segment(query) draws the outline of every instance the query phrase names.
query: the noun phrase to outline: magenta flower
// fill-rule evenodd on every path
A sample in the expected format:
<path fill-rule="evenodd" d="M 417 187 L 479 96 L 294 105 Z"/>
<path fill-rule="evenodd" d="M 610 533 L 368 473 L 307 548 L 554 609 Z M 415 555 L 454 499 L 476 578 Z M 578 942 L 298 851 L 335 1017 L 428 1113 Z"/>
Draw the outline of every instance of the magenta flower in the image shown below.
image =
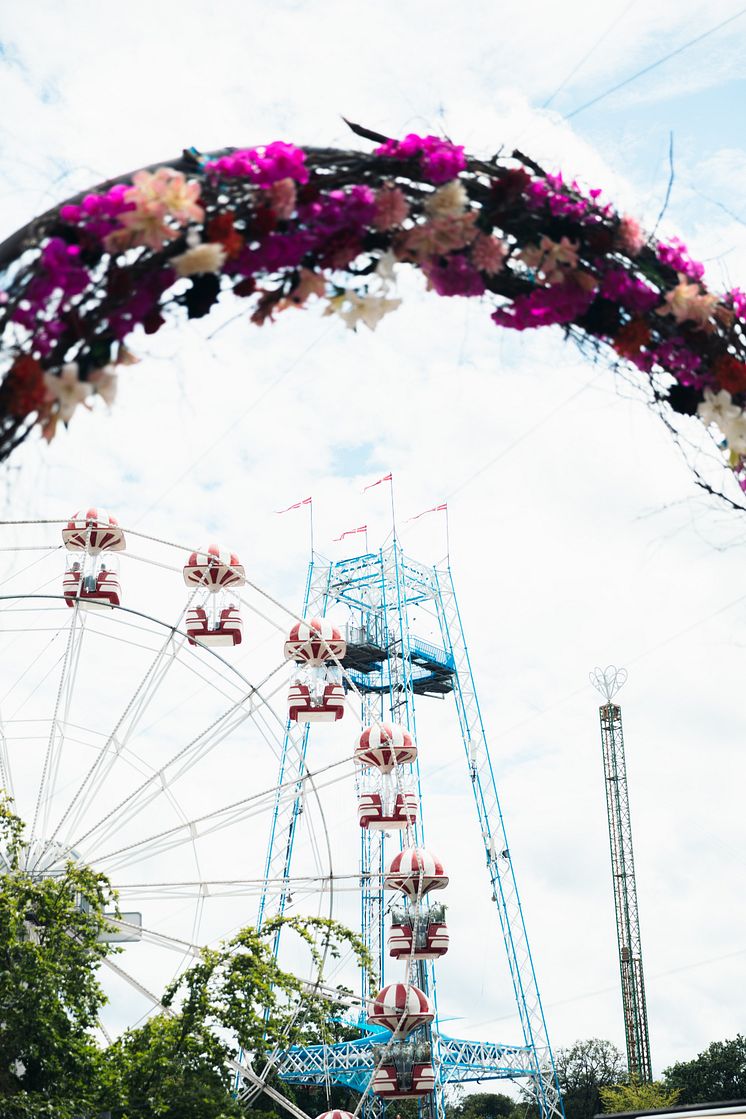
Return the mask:
<path fill-rule="evenodd" d="M 613 269 L 606 273 L 601 282 L 600 293 L 603 297 L 619 304 L 633 314 L 646 314 L 660 302 L 660 295 L 658 291 L 648 285 L 641 278 L 632 275 L 621 269 Z"/>
<path fill-rule="evenodd" d="M 441 296 L 479 296 L 485 292 L 485 284 L 482 275 L 463 254 L 454 254 L 442 259 L 444 263 L 426 262 L 421 265 L 431 287 Z"/>
<path fill-rule="evenodd" d="M 700 281 L 704 275 L 704 266 L 699 262 L 693 261 L 689 255 L 687 248 L 678 238 L 672 238 L 668 244 L 662 242 L 657 245 L 657 257 L 660 262 L 671 266 L 677 273 L 681 273 L 686 277 Z"/>
<path fill-rule="evenodd" d="M 570 323 L 584 314 L 593 300 L 595 293 L 587 291 L 573 284 L 564 284 L 547 287 L 537 288 L 528 295 L 516 298 L 512 304 L 497 309 L 490 318 L 498 325 L 517 330 L 522 330 L 557 324 Z"/>
<path fill-rule="evenodd" d="M 308 181 L 308 171 L 305 165 L 305 153 L 300 147 L 280 141 L 275 141 L 266 146 L 240 150 L 205 164 L 205 171 L 216 172 L 226 177 L 246 178 L 257 185 L 267 187 L 283 179 L 290 179 L 301 184 Z"/>
<path fill-rule="evenodd" d="M 424 177 L 434 184 L 444 183 L 456 177 L 466 166 L 463 146 L 453 144 L 449 141 L 430 135 L 423 137 L 409 133 L 402 141 L 390 140 L 375 150 L 373 154 L 405 160 L 419 157 L 420 164 Z"/>
<path fill-rule="evenodd" d="M 660 344 L 652 353 L 653 361 L 672 374 L 680 384 L 701 389 L 714 383 L 714 378 L 707 373 L 701 374 L 702 358 L 687 347 L 685 340 L 680 337 L 675 337 Z"/>

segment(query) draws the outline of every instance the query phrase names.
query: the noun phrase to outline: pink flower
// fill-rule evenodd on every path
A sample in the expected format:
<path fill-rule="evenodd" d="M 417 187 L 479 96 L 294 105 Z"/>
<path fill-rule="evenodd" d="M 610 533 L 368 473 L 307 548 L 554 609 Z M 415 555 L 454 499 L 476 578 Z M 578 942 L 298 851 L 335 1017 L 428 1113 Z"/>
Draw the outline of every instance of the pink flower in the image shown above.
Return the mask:
<path fill-rule="evenodd" d="M 399 226 L 405 221 L 409 214 L 409 205 L 403 193 L 398 187 L 384 186 L 375 193 L 375 200 L 376 212 L 373 221 L 374 227 L 380 231 L 386 231 Z"/>
<path fill-rule="evenodd" d="M 577 250 L 579 246 L 577 242 L 570 242 L 567 237 L 562 237 L 560 242 L 555 242 L 545 236 L 541 240 L 539 246 L 529 245 L 519 254 L 519 259 L 531 269 L 543 275 L 549 284 L 558 284 L 564 282 L 566 274 L 576 268 L 578 263 Z"/>
<path fill-rule="evenodd" d="M 407 232 L 399 241 L 396 247 L 397 254 L 400 258 L 417 260 L 426 257 L 443 254 L 466 247 L 478 236 L 475 224 L 477 213 L 471 212 L 458 217 L 442 218 L 424 223 Z"/>
<path fill-rule="evenodd" d="M 240 150 L 205 164 L 205 170 L 219 173 L 226 177 L 245 178 L 259 186 L 267 187 L 286 178 L 302 183 L 307 182 L 309 175 L 305 163 L 305 153 L 300 147 L 280 141 L 275 141 L 266 146 Z"/>
<path fill-rule="evenodd" d="M 494 275 L 502 270 L 507 251 L 505 244 L 495 236 L 479 233 L 473 243 L 471 250 L 471 260 L 476 267 L 488 275 Z"/>
<path fill-rule="evenodd" d="M 289 177 L 273 182 L 268 191 L 271 207 L 279 220 L 289 220 L 292 216 L 296 206 L 297 193 L 294 181 Z"/>
<path fill-rule="evenodd" d="M 639 254 L 645 243 L 645 237 L 637 220 L 625 214 L 621 220 L 619 225 L 618 234 L 619 243 L 624 252 L 631 257 L 635 257 Z"/>
<path fill-rule="evenodd" d="M 657 309 L 655 314 L 662 315 L 672 314 L 678 324 L 688 320 L 694 322 L 698 329 L 714 329 L 711 320 L 718 301 L 717 296 L 703 294 L 698 283 L 688 284 L 686 275 L 679 273 L 679 284 L 665 295 L 666 306 Z"/>
<path fill-rule="evenodd" d="M 198 203 L 201 188 L 197 181 L 187 181 L 183 173 L 163 166 L 153 173 L 141 169 L 133 177 L 133 186 L 125 191 L 124 199 L 135 208 L 118 214 L 118 222 L 122 228 L 111 233 L 105 239 L 106 247 L 111 250 L 140 246 L 146 246 L 156 251 L 162 248 L 164 243 L 177 237 L 179 229 L 190 221 L 201 222 L 205 218 L 204 210 Z"/>

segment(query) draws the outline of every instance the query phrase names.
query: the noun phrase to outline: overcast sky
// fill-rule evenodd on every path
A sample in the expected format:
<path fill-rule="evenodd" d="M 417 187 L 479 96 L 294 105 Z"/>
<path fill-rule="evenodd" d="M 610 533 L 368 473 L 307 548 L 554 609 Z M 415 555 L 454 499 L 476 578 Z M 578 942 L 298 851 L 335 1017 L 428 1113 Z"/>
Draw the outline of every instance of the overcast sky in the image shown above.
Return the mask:
<path fill-rule="evenodd" d="M 310 308 L 258 330 L 240 316 L 214 334 L 239 308 L 132 345 L 143 361 L 124 371 L 114 411 L 78 415 L 49 448 L 32 439 L 6 471 L 5 517 L 62 517 L 91 502 L 107 506 L 125 525 L 194 547 L 209 539 L 238 551 L 253 581 L 295 610 L 301 605 L 309 544 L 305 512 L 279 517 L 273 511 L 313 493 L 317 549 L 331 559 L 354 554 L 355 542 L 331 543 L 342 531 L 367 521 L 375 547 L 391 530 L 383 488 L 361 495 L 363 485 L 393 470 L 398 520 L 448 499 L 452 566 L 487 728 L 552 1043 L 557 1048 L 594 1035 L 624 1046 L 596 696 L 586 681 L 589 668 L 614 661 L 629 668 L 623 707 L 654 1072 L 742 1029 L 746 971 L 743 844 L 744 732 L 744 520 L 701 494 L 667 433 L 631 386 L 583 358 L 556 331 L 511 337 L 491 324 L 486 302 L 427 296 L 417 276 L 400 283 L 405 304 L 374 333 L 353 334 Z M 103 5 L 31 2 L 5 6 L 0 57 L 2 220 L 5 233 L 84 186 L 196 146 L 203 150 L 282 139 L 316 145 L 351 145 L 341 114 L 386 133 L 443 132 L 478 155 L 518 146 L 546 167 L 580 179 L 653 228 L 666 194 L 671 133 L 676 174 L 662 231 L 679 234 L 706 264 L 712 288 L 746 282 L 744 79 L 746 15 L 604 98 L 603 93 L 738 12 L 737 3 L 543 3 L 260 2 Z M 438 967 L 439 998 L 448 1033 L 511 1042 L 518 1040 L 496 914 L 491 907 L 454 711 L 434 699 L 419 719 L 429 841 L 450 872 L 451 951 Z M 169 620 L 184 589 L 155 582 L 125 556 L 122 573 L 129 604 Z M 352 781 L 332 792 L 327 813 L 338 847 L 336 872 L 355 871 L 341 837 L 355 834 Z M 431 563 L 445 556 L 443 524 L 436 515 L 402 528 L 402 544 L 413 557 Z M 258 876 L 263 868 L 263 837 L 222 847 L 225 877 Z M 251 672 L 278 664 L 281 640 L 247 618 Z M 219 775 L 226 801 L 254 787 L 255 777 L 235 750 Z M 353 718 L 313 743 L 315 764 L 349 754 Z M 57 539 L 48 536 L 5 530 L 4 548 Z M 7 584 L 14 592 L 33 591 L 45 580 L 29 571 Z M 44 561 L 44 579 L 56 579 L 58 556 Z"/>

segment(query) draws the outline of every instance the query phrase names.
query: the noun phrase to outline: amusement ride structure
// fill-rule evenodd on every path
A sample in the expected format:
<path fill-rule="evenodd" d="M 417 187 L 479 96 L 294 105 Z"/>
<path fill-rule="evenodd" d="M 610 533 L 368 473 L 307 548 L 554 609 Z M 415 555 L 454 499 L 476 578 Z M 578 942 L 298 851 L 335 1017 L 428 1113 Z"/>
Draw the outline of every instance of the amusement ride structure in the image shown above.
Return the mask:
<path fill-rule="evenodd" d="M 443 1119 L 446 1086 L 498 1078 L 524 1081 L 545 1119 L 562 1115 L 562 1104 L 499 799 L 450 568 L 425 566 L 406 557 L 394 532 L 388 547 L 334 563 L 312 554 L 301 617 L 250 582 L 237 554 L 213 545 L 194 550 L 124 528 L 107 512 L 93 506 L 64 521 L 28 522 L 44 541 L 20 546 L 42 554 L 9 578 L 45 563 L 40 586 L 0 595 L 8 641 L 0 645 L 0 668 L 12 682 L 0 698 L 0 784 L 13 796 L 30 828 L 25 865 L 32 874 L 54 875 L 71 857 L 106 873 L 123 902 L 145 901 L 148 914 L 128 910 L 112 920 L 111 939 L 123 942 L 125 954 L 103 963 L 130 992 L 115 1030 L 142 1016 L 142 1006 L 130 1005 L 132 991 L 149 1007 L 168 1012 L 153 992 L 172 976 L 147 951 L 179 952 L 177 972 L 232 923 L 246 924 L 246 896 L 257 894 L 259 926 L 304 895 L 332 905 L 331 849 L 320 790 L 336 781 L 349 781 L 357 800 L 360 865 L 345 877 L 360 894 L 360 926 L 372 967 L 364 969 L 349 1021 L 357 1040 L 274 1052 L 270 1066 L 289 1084 L 343 1085 L 361 1094 L 356 1113 L 380 1114 L 390 1099 L 417 1098 L 422 1112 Z M 489 886 L 508 966 L 521 1035 L 508 1044 L 452 1038 L 441 1029 L 436 983 L 436 963 L 450 950 L 445 905 L 432 897 L 448 886 L 446 867 L 426 846 L 420 754 L 428 745 L 416 742 L 419 705 L 453 696 Z M 244 643 L 242 608 L 251 609 L 275 641 L 284 628 L 284 656 L 254 684 L 223 654 Z M 227 878 L 224 863 L 231 835 L 243 850 L 256 850 L 244 829 L 263 813 L 270 823 L 262 876 Z M 161 610 L 177 612 L 168 624 L 128 605 L 127 585 L 120 584 L 118 558 L 121 554 L 154 566 L 141 584 L 151 596 L 157 584 Z M 361 722 L 346 756 L 319 770 L 313 761 L 316 736 L 357 708 Z M 262 790 L 224 790 L 225 773 L 243 771 L 252 746 L 255 780 L 275 755 L 278 775 Z M 293 874 L 306 845 L 301 828 L 314 815 L 327 843 L 311 842 L 314 874 Z M 235 1063 L 237 1094 L 246 1101 L 263 1088 L 243 1053 Z M 132 538 L 139 547 L 178 549 L 179 564 L 130 551 Z M 59 543 L 49 541 L 48 526 L 59 527 L 68 559 L 65 572 L 59 569 Z M 410 625 L 414 611 L 430 620 L 427 638 Z M 214 907 L 232 898 L 235 910 L 213 920 Z M 271 699 L 287 694 L 286 714 L 276 715 Z M 181 573 L 189 594 L 180 594 L 172 572 Z"/>
<path fill-rule="evenodd" d="M 278 796 L 270 832 L 258 921 L 285 912 L 290 886 L 297 826 L 302 812 L 301 787 L 311 748 L 311 725 L 339 718 L 339 671 L 361 707 L 362 730 L 355 751 L 360 840 L 361 932 L 381 987 L 368 1011 L 369 975 L 361 974 L 359 1027 L 366 1035 L 357 1041 L 288 1050 L 277 1058 L 280 1078 L 295 1084 L 342 1084 L 362 1093 L 364 1112 L 376 1111 L 385 1098 L 426 1097 L 432 1116 L 443 1116 L 445 1085 L 496 1078 L 527 1078 L 543 1116 L 562 1115 L 562 1105 L 493 770 L 450 568 L 429 567 L 407 558 L 395 536 L 388 548 L 337 562 L 311 558 L 302 615 L 309 620 L 292 630 L 285 655 L 303 665 L 291 687 L 288 724 L 278 776 L 278 790 L 296 782 L 299 794 L 291 801 Z M 416 741 L 418 704 L 450 695 L 454 698 L 491 892 L 507 957 L 522 1034 L 513 1045 L 449 1038 L 439 1027 L 435 963 L 449 948 L 444 906 L 430 900 L 430 894 L 448 884 L 443 864 L 425 846 L 422 782 Z M 440 639 L 435 645 L 409 628 L 413 610 L 428 609 Z M 344 632 L 325 617 L 343 606 L 350 619 Z M 390 906 L 388 940 L 385 934 L 388 890 L 403 898 Z M 386 984 L 392 961 L 399 981 Z M 315 680 L 301 678 L 311 665 Z"/>
<path fill-rule="evenodd" d="M 610 665 L 607 669 L 596 668 L 590 675 L 591 682 L 605 700 L 599 709 L 618 947 L 627 1058 L 630 1077 L 640 1083 L 652 1082 L 652 1071 L 639 920 L 621 707 L 612 700 L 626 681 L 627 671 Z"/>

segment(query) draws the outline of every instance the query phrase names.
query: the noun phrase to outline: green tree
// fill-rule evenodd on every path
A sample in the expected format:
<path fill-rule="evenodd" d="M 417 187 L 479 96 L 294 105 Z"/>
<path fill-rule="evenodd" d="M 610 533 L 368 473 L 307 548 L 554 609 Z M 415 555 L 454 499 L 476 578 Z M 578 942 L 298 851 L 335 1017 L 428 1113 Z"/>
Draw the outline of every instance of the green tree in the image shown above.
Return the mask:
<path fill-rule="evenodd" d="M 69 861 L 60 876 L 37 877 L 24 868 L 27 850 L 22 821 L 13 813 L 7 798 L 0 802 L 0 850 L 4 864 L 0 876 L 0 1095 L 3 1119 L 47 1116 L 64 1119 L 89 1111 L 95 1097 L 101 1054 L 91 1035 L 105 998 L 97 977 L 99 961 L 112 949 L 98 938 L 106 928 L 105 908 L 114 902 L 107 878 Z"/>
<path fill-rule="evenodd" d="M 260 1075 L 263 1068 L 263 1054 L 277 1046 L 336 1041 L 350 1030 L 337 1022 L 342 1010 L 344 992 L 322 993 L 278 965 L 271 947 L 280 924 L 286 926 L 307 944 L 320 985 L 325 960 L 338 957 L 343 946 L 351 949 L 360 962 L 369 960 L 361 938 L 330 919 L 297 917 L 267 922 L 261 931 L 248 927 L 217 949 L 204 949 L 199 960 L 167 988 L 162 1000 L 166 1010 L 141 1027 L 128 1031 L 106 1051 L 99 1107 L 110 1111 L 114 1119 L 221 1119 L 246 1114 L 229 1096 L 233 1075 L 229 1066 L 238 1045 L 254 1056 L 253 1069 Z M 257 1109 L 275 1111 L 259 1098 Z"/>
<path fill-rule="evenodd" d="M 746 1098 L 746 1038 L 739 1033 L 734 1039 L 712 1043 L 694 1059 L 684 1062 L 679 1062 L 664 1070 L 663 1074 L 666 1088 L 680 1090 L 680 1104 L 688 1104 L 734 1100 Z"/>
<path fill-rule="evenodd" d="M 620 1050 L 610 1041 L 597 1039 L 576 1042 L 572 1047 L 558 1050 L 555 1056 L 555 1065 L 567 1119 L 589 1119 L 602 1110 L 600 1088 L 619 1084 L 626 1076 L 626 1062 Z"/>
<path fill-rule="evenodd" d="M 502 1093 L 476 1092 L 462 1097 L 458 1102 L 448 1109 L 450 1114 L 458 1119 L 507 1119 L 516 1108 L 516 1099 Z"/>
<path fill-rule="evenodd" d="M 600 1087 L 600 1094 L 605 1112 L 623 1112 L 639 1110 L 665 1109 L 675 1105 L 679 1101 L 680 1090 L 668 1088 L 661 1080 L 648 1083 L 642 1083 L 632 1080 L 630 1082 L 608 1087 Z"/>

